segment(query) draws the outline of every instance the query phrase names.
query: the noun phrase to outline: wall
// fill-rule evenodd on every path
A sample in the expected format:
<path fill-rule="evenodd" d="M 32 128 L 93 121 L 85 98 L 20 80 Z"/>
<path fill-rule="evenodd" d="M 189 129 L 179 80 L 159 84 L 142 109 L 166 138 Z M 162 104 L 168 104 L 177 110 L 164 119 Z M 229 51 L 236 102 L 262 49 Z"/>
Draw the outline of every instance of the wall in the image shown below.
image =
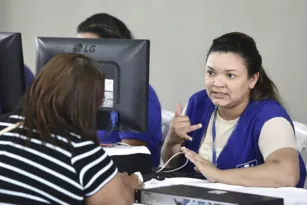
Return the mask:
<path fill-rule="evenodd" d="M 307 124 L 307 95 L 306 91 L 307 85 L 305 64 L 307 42 L 306 38 L 307 34 L 307 2 L 303 0 L 260 0 L 256 1 L 234 0 L 230 1 L 226 0 L 100 0 L 90 0 L 86 1 L 78 0 L 0 0 L 0 31 L 18 31 L 23 33 L 24 56 L 26 64 L 35 70 L 35 37 L 40 36 L 63 36 L 68 37 L 76 35 L 75 31 L 78 24 L 91 14 L 98 12 L 107 12 L 116 16 L 125 21 L 128 26 L 133 32 L 136 38 L 151 39 L 151 71 L 150 80 L 157 92 L 164 108 L 174 110 L 176 102 L 185 103 L 190 95 L 204 86 L 204 64 L 206 52 L 213 38 L 230 31 L 239 31 L 248 33 L 255 38 L 264 61 L 264 66 L 269 74 L 276 83 L 294 120 L 301 121 Z"/>

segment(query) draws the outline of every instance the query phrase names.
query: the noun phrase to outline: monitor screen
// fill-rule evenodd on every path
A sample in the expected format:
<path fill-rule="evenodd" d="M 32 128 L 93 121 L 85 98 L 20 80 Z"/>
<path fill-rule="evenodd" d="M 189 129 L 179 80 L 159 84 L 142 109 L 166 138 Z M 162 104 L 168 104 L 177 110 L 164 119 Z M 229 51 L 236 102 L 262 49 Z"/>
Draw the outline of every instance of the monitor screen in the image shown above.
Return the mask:
<path fill-rule="evenodd" d="M 19 102 L 25 91 L 25 78 L 23 57 L 22 46 L 21 33 L 16 33 L 0 32 L 0 112 L 3 114 L 11 112 L 15 109 Z"/>
<path fill-rule="evenodd" d="M 37 65 L 36 75 L 41 70 L 45 63 L 57 54 L 62 53 L 80 53 L 88 56 L 95 60 L 99 65 L 99 70 L 105 74 L 105 100 L 98 111 L 97 116 L 97 130 L 111 130 L 112 126 L 110 119 L 110 112 L 115 110 L 118 114 L 118 123 L 115 130 L 120 131 L 143 132 L 147 130 L 148 102 L 149 70 L 149 48 L 150 44 L 148 40 L 112 39 L 95 39 L 73 38 L 62 38 L 40 37 L 36 39 Z"/>

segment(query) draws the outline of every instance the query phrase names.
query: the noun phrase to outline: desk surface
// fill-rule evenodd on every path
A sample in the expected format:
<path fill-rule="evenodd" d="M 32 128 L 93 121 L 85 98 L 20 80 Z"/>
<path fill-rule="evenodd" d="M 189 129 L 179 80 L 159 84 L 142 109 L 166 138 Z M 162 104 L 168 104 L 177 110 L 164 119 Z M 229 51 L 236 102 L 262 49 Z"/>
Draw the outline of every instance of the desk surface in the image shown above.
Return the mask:
<path fill-rule="evenodd" d="M 181 184 L 202 187 L 232 191 L 262 195 L 276 197 L 284 198 L 284 205 L 307 205 L 307 190 L 305 189 L 291 188 L 287 187 L 283 188 L 265 188 L 247 187 L 227 185 L 218 183 L 208 183 L 207 181 L 195 179 L 185 178 L 173 178 L 171 179 L 167 179 L 163 181 L 159 181 L 153 180 L 149 182 L 145 183 L 145 188 L 152 188 L 166 186 Z M 136 205 L 138 204 L 133 204 Z"/>

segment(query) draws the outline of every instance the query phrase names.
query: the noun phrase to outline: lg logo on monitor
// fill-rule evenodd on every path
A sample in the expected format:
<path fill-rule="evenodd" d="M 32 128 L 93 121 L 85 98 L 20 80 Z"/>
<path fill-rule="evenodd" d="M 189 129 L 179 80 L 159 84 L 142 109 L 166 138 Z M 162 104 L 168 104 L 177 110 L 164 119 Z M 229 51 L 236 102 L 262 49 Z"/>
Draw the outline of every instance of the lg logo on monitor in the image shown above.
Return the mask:
<path fill-rule="evenodd" d="M 80 43 L 78 43 L 74 45 L 73 50 L 74 53 L 81 53 L 79 52 L 91 53 L 95 52 L 95 50 L 96 46 L 94 45 L 88 45 Z"/>

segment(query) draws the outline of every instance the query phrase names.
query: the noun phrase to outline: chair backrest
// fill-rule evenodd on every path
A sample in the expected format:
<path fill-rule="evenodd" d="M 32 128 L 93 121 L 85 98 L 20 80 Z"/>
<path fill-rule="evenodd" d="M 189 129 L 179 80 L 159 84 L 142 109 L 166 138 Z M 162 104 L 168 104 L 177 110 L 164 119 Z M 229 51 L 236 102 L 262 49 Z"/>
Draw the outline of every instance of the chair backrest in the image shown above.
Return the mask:
<path fill-rule="evenodd" d="M 298 150 L 300 153 L 305 163 L 307 170 L 307 125 L 306 125 L 302 123 L 293 121 L 297 143 L 297 146 Z M 304 189 L 307 189 L 307 180 L 306 180 Z"/>
<path fill-rule="evenodd" d="M 162 109 L 162 128 L 163 138 L 164 140 L 166 136 L 171 122 L 174 117 L 174 113 L 168 110 L 166 110 Z"/>
<path fill-rule="evenodd" d="M 297 141 L 297 146 L 298 150 L 301 154 L 306 164 L 307 164 L 307 125 L 303 124 L 304 123 L 296 122 L 294 120 L 293 124 L 294 124 L 295 133 Z"/>

